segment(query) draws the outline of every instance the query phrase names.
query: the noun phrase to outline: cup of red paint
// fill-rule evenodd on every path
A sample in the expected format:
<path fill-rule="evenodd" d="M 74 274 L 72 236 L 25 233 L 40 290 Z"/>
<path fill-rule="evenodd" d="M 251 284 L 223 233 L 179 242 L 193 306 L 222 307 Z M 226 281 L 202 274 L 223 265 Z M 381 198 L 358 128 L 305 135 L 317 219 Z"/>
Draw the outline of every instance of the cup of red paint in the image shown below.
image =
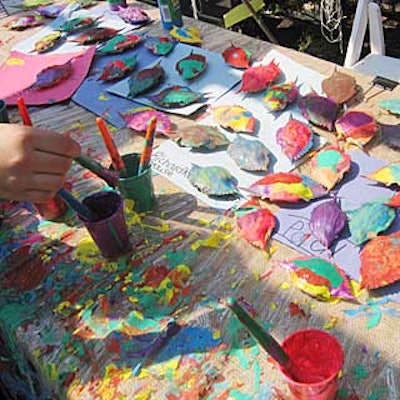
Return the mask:
<path fill-rule="evenodd" d="M 100 191 L 88 196 L 81 202 L 92 211 L 96 218 L 89 221 L 80 216 L 80 218 L 88 230 L 103 256 L 107 258 L 116 258 L 128 252 L 131 248 L 130 240 L 124 212 L 123 199 L 117 192 L 109 191 Z"/>
<path fill-rule="evenodd" d="M 284 339 L 282 346 L 296 366 L 296 371 L 300 370 L 296 380 L 281 369 L 284 378 L 292 395 L 292 400 L 334 400 L 338 385 L 338 376 L 344 361 L 344 354 L 342 346 L 334 336 L 325 331 L 316 329 L 304 329 L 296 332 Z"/>

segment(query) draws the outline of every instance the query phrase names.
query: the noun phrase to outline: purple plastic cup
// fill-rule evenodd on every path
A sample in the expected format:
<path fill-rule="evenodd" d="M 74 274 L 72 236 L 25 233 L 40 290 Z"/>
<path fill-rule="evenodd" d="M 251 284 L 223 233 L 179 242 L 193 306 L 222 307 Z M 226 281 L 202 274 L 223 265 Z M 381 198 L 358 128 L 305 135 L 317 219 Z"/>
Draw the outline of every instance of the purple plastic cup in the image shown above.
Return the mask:
<path fill-rule="evenodd" d="M 130 250 L 131 246 L 125 217 L 122 197 L 118 193 L 111 191 L 101 191 L 88 196 L 83 200 L 83 204 L 96 214 L 97 219 L 89 221 L 80 216 L 80 218 L 88 230 L 103 256 L 107 258 L 116 258 L 124 254 Z"/>

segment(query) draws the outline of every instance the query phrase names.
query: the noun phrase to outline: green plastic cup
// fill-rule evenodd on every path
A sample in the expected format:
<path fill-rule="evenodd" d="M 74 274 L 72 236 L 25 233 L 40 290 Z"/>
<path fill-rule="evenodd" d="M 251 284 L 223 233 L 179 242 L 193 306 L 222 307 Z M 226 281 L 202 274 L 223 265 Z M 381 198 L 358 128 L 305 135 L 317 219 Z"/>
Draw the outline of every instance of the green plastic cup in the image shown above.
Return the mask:
<path fill-rule="evenodd" d="M 6 101 L 0 100 L 0 123 L 10 123 L 7 110 L 7 106 L 5 102 Z"/>
<path fill-rule="evenodd" d="M 125 199 L 129 199 L 134 201 L 134 210 L 138 212 L 145 212 L 153 209 L 155 200 L 154 189 L 152 178 L 151 166 L 149 165 L 139 176 L 138 174 L 140 154 L 136 153 L 131 153 L 122 156 L 127 172 L 127 177 L 120 177 L 117 185 L 119 190 Z"/>

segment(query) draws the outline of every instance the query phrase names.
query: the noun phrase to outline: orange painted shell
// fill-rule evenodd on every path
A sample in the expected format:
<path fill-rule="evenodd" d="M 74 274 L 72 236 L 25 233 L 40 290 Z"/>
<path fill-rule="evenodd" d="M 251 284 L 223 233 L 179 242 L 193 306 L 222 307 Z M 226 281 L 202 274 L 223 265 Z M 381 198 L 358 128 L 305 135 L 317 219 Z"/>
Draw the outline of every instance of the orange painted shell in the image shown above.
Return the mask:
<path fill-rule="evenodd" d="M 357 90 L 357 86 L 355 78 L 349 75 L 339 71 L 335 70 L 333 74 L 329 77 L 322 81 L 321 85 L 323 90 L 325 94 L 339 104 L 345 103 L 355 96 Z"/>

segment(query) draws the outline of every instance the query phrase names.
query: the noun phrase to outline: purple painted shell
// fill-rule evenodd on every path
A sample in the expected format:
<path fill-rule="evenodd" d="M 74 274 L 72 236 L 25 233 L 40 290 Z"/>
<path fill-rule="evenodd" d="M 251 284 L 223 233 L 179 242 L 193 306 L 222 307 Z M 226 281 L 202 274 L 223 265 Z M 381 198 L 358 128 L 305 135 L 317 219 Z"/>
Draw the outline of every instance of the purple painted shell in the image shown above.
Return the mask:
<path fill-rule="evenodd" d="M 42 16 L 35 14 L 29 14 L 22 16 L 18 16 L 14 18 L 9 22 L 5 25 L 6 28 L 12 30 L 23 30 L 28 28 L 37 26 L 43 24 L 45 20 Z"/>
<path fill-rule="evenodd" d="M 336 103 L 341 104 L 345 103 L 355 96 L 357 90 L 357 86 L 355 78 L 349 75 L 342 72 L 335 70 L 331 76 L 327 78 L 322 81 L 321 86 L 324 92 L 329 98 L 333 99 Z"/>
<path fill-rule="evenodd" d="M 177 133 L 178 137 L 177 142 L 182 146 L 186 147 L 190 147 L 194 149 L 202 149 L 213 150 L 219 147 L 228 145 L 229 141 L 223 133 L 219 131 L 217 127 L 212 126 L 208 125 L 202 125 L 198 124 L 183 129 Z"/>
<path fill-rule="evenodd" d="M 264 145 L 261 141 L 257 140 L 253 140 L 242 138 L 241 136 L 237 136 L 233 142 L 229 145 L 227 151 L 229 155 L 241 169 L 249 171 L 267 171 L 268 169 L 270 152 Z"/>
<path fill-rule="evenodd" d="M 129 89 L 129 97 L 134 97 L 145 92 L 159 84 L 162 79 L 163 79 L 165 72 L 159 63 L 153 67 L 143 69 L 137 72 L 132 74 L 128 81 Z"/>
<path fill-rule="evenodd" d="M 189 172 L 188 178 L 191 184 L 197 188 L 203 193 L 210 196 L 229 196 L 238 194 L 237 185 L 237 180 L 226 168 L 218 166 L 210 166 L 204 167 L 193 165 Z"/>
<path fill-rule="evenodd" d="M 281 70 L 277 64 L 273 60 L 269 64 L 265 65 L 261 65 L 253 67 L 247 68 L 244 72 L 242 76 L 242 80 L 241 85 L 239 92 L 258 92 L 265 89 L 280 76 Z"/>
<path fill-rule="evenodd" d="M 317 94 L 313 92 L 299 99 L 298 104 L 303 116 L 311 123 L 315 125 L 326 129 L 329 131 L 333 130 L 335 120 L 336 120 L 339 108 L 338 104 L 333 100 L 329 98 L 317 95 Z"/>
<path fill-rule="evenodd" d="M 57 18 L 62 11 L 66 8 L 66 5 L 60 4 L 49 4 L 47 5 L 39 6 L 36 10 L 41 16 L 49 18 Z"/>
<path fill-rule="evenodd" d="M 281 111 L 285 109 L 288 105 L 292 103 L 297 99 L 299 92 L 298 88 L 294 82 L 285 83 L 273 85 L 268 88 L 267 89 L 263 99 L 266 104 L 267 109 L 271 111 Z"/>
<path fill-rule="evenodd" d="M 102 70 L 100 75 L 96 80 L 111 81 L 121 79 L 132 71 L 136 65 L 137 61 L 137 56 L 133 55 L 132 57 L 127 57 L 120 59 L 113 60 L 107 63 Z"/>
<path fill-rule="evenodd" d="M 133 34 L 117 34 L 112 38 L 107 41 L 103 46 L 96 50 L 96 53 L 101 55 L 112 54 L 120 53 L 128 49 L 134 48 L 141 40 L 140 36 Z"/>
<path fill-rule="evenodd" d="M 69 40 L 84 45 L 94 44 L 109 40 L 117 34 L 118 30 L 112 28 L 104 27 L 94 27 L 77 36 L 76 38 Z"/>
<path fill-rule="evenodd" d="M 294 161 L 300 158 L 308 152 L 313 147 L 313 131 L 307 124 L 295 119 L 290 119 L 285 125 L 277 130 L 276 137 L 277 143 L 281 148 L 283 153 L 292 161 Z"/>
<path fill-rule="evenodd" d="M 40 90 L 52 87 L 58 84 L 62 81 L 66 79 L 72 74 L 73 70 L 72 61 L 70 60 L 64 64 L 60 65 L 56 65 L 48 67 L 41 71 L 36 75 L 36 80 L 34 84 L 29 88 L 35 90 Z"/>
<path fill-rule="evenodd" d="M 222 105 L 220 106 L 212 107 L 211 112 L 215 121 L 221 126 L 234 132 L 246 133 L 253 134 L 255 131 L 257 123 L 256 119 L 250 111 L 245 108 L 241 106 L 236 105 L 232 106 L 226 105 Z"/>
<path fill-rule="evenodd" d="M 133 6 L 128 6 L 126 7 L 120 7 L 118 11 L 117 12 L 118 16 L 127 23 L 132 24 L 144 24 L 149 23 L 150 19 L 147 13 L 139 7 Z"/>
<path fill-rule="evenodd" d="M 312 211 L 310 221 L 309 223 L 311 232 L 316 239 L 328 249 L 334 241 L 345 227 L 347 223 L 347 216 L 341 209 L 339 203 L 336 199 L 332 199 L 315 207 Z"/>
<path fill-rule="evenodd" d="M 389 146 L 394 149 L 400 149 L 400 124 L 395 125 L 381 124 L 381 129 L 382 137 L 385 143 Z"/>
<path fill-rule="evenodd" d="M 170 119 L 168 115 L 160 111 L 158 111 L 150 107 L 137 107 L 121 115 L 125 122 L 128 127 L 136 131 L 141 132 L 146 132 L 149 120 L 153 117 L 157 117 L 157 122 L 155 132 L 160 134 L 169 135 L 172 128 Z"/>

